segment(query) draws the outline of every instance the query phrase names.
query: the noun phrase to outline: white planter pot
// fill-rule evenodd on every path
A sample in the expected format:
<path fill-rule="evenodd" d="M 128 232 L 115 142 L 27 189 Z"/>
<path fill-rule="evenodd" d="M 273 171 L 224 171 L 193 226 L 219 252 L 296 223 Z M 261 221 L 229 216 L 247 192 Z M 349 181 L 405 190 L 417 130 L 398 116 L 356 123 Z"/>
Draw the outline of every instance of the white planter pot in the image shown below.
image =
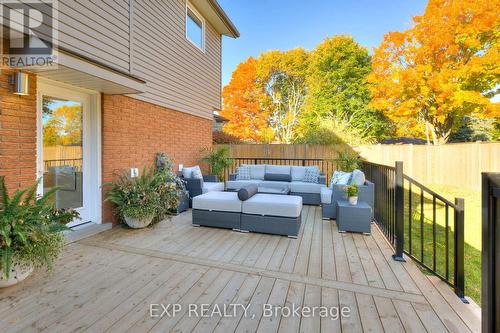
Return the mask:
<path fill-rule="evenodd" d="M 31 266 L 22 266 L 18 264 L 15 264 L 11 267 L 11 271 L 8 279 L 6 281 L 3 277 L 3 272 L 4 271 L 0 270 L 0 288 L 3 288 L 11 286 L 21 282 L 22 281 L 28 277 L 33 271 L 33 267 Z"/>
<path fill-rule="evenodd" d="M 356 197 L 349 197 L 348 200 L 351 205 L 357 205 L 358 199 L 357 195 Z"/>
<path fill-rule="evenodd" d="M 137 229 L 144 228 L 151 224 L 152 220 L 153 220 L 154 216 L 150 216 L 152 217 L 141 218 L 143 219 L 137 219 L 129 217 L 124 217 L 126 223 L 130 228 Z"/>

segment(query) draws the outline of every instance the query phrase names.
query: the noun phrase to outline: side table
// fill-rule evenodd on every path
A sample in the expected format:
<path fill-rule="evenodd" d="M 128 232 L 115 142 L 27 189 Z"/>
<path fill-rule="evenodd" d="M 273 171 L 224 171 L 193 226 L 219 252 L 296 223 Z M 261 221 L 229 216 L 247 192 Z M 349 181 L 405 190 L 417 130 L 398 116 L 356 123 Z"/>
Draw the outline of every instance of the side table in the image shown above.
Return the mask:
<path fill-rule="evenodd" d="M 366 203 L 364 202 L 358 202 L 357 205 L 351 205 L 348 201 L 344 200 L 338 200 L 337 203 L 337 218 L 336 220 L 339 232 L 360 232 L 366 234 L 370 234 L 371 232 L 372 208 Z"/>

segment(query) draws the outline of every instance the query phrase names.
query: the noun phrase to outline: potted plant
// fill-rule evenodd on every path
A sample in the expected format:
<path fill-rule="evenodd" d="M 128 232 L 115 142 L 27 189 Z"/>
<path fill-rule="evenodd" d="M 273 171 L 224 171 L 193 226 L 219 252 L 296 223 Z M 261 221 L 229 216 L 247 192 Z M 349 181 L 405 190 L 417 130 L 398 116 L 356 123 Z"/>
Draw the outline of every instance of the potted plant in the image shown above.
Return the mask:
<path fill-rule="evenodd" d="M 202 159 L 202 161 L 207 163 L 210 169 L 210 173 L 217 176 L 218 180 L 223 181 L 225 180 L 224 173 L 225 169 L 231 166 L 233 162 L 232 158 L 230 156 L 230 152 L 228 147 L 221 147 L 217 149 L 210 148 L 204 149 L 205 155 Z"/>
<path fill-rule="evenodd" d="M 164 153 L 157 153 L 156 158 L 156 184 L 155 186 L 160 196 L 160 204 L 153 222 L 158 222 L 166 218 L 169 218 L 172 214 L 177 212 L 177 209 L 181 201 L 187 200 L 187 206 L 189 206 L 189 194 L 186 190 L 185 185 L 181 178 L 176 175 L 173 168 L 173 161 Z"/>
<path fill-rule="evenodd" d="M 358 201 L 358 186 L 356 185 L 348 185 L 347 188 L 347 192 L 348 200 L 351 205 L 356 205 Z"/>
<path fill-rule="evenodd" d="M 160 205 L 160 194 L 156 191 L 158 186 L 158 180 L 153 169 L 146 169 L 146 167 L 138 177 L 132 178 L 125 172 L 117 176 L 117 181 L 105 184 L 104 186 L 111 187 L 107 194 L 107 201 L 112 202 L 116 207 L 117 213 L 125 222 L 130 228 L 144 228 L 151 224 L 159 209 Z"/>
<path fill-rule="evenodd" d="M 29 188 L 15 191 L 11 197 L 6 189 L 4 177 L 0 177 L 0 288 L 7 287 L 20 282 L 32 273 L 35 268 L 44 267 L 51 269 L 54 262 L 62 251 L 64 243 L 64 238 L 62 231 L 69 230 L 65 225 L 79 216 L 78 212 L 70 210 L 55 209 L 53 201 L 53 196 L 59 188 L 54 188 L 37 199 L 37 192 L 38 182 Z"/>

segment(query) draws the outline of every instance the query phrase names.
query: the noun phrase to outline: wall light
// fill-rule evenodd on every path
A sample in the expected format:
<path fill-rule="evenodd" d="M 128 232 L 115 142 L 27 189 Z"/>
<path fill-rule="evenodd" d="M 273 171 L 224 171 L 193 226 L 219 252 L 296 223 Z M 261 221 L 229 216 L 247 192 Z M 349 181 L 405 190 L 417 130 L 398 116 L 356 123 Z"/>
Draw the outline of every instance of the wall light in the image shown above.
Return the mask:
<path fill-rule="evenodd" d="M 20 72 L 16 72 L 16 73 L 10 76 L 9 78 L 9 82 L 13 87 L 13 93 L 17 95 L 21 95 L 24 96 L 29 95 L 29 75 L 26 73 Z"/>

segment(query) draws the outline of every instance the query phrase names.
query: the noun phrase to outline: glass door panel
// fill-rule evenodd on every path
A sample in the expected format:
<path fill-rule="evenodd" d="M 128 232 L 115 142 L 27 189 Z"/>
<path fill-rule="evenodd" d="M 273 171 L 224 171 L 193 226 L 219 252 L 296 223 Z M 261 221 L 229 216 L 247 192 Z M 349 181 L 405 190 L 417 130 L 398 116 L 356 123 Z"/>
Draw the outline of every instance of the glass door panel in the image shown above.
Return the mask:
<path fill-rule="evenodd" d="M 43 192 L 45 193 L 56 186 L 60 188 L 54 197 L 56 208 L 70 208 L 77 209 L 84 206 L 83 197 L 84 172 L 83 153 L 83 106 L 81 102 L 62 99 L 44 95 L 42 98 L 42 120 Z"/>

